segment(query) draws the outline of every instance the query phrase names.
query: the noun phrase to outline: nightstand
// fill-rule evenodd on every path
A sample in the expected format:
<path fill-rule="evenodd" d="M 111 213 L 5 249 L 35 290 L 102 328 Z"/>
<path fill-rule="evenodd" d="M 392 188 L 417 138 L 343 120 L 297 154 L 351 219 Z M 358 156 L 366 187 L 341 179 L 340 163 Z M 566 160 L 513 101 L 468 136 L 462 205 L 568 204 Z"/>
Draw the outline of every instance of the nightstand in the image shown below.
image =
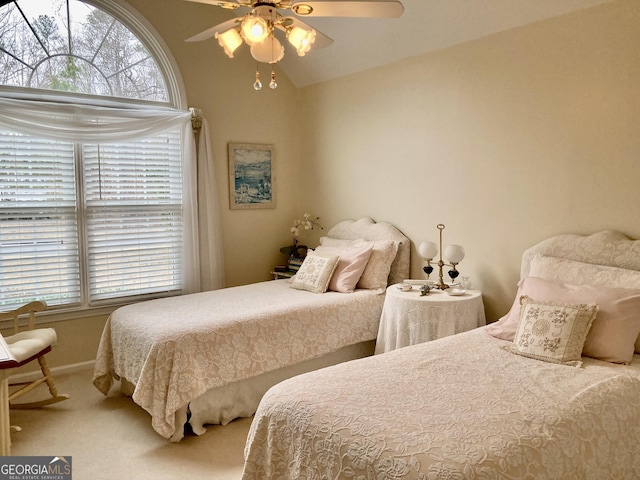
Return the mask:
<path fill-rule="evenodd" d="M 385 352 L 406 346 L 417 344 L 470 330 L 486 324 L 481 292 L 473 289 L 460 296 L 449 295 L 446 291 L 433 290 L 427 295 L 421 296 L 418 287 L 414 286 L 412 290 L 405 292 L 392 285 L 387 288 L 379 328 L 375 350 L 376 354 Z"/>

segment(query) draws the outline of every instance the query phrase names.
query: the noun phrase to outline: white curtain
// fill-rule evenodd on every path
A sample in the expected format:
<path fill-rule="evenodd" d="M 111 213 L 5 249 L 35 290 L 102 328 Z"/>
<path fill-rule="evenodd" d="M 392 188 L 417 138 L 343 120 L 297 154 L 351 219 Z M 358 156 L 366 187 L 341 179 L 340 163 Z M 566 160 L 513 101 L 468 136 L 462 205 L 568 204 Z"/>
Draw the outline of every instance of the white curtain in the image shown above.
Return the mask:
<path fill-rule="evenodd" d="M 221 224 L 215 172 L 211 145 L 208 124 L 200 109 L 191 108 L 196 125 L 198 145 L 198 218 L 200 242 L 200 286 L 203 291 L 218 289 L 224 287 L 224 268 L 221 229 Z"/>
<path fill-rule="evenodd" d="M 58 97 L 52 96 L 46 101 L 0 98 L 0 124 L 19 133 L 68 142 L 95 143 L 107 143 L 124 142 L 148 136 L 153 136 L 182 125 L 189 124 L 191 113 L 174 109 L 130 108 L 123 106 L 96 106 L 71 104 Z"/>
<path fill-rule="evenodd" d="M 0 126 L 23 134 L 67 142 L 98 143 L 124 142 L 148 136 L 153 136 L 174 128 L 181 128 L 183 141 L 183 181 L 185 241 L 184 246 L 184 279 L 183 292 L 188 293 L 201 291 L 199 253 L 197 156 L 191 122 L 192 111 L 182 111 L 169 108 L 135 107 L 104 101 L 102 106 L 70 104 L 67 97 L 52 95 L 32 100 L 28 99 L 0 98 Z M 215 181 L 206 188 L 215 196 Z M 211 207 L 217 212 L 217 205 L 212 202 Z M 214 227 L 207 224 L 208 231 Z M 214 272 L 207 276 L 215 276 Z M 217 220 L 217 214 L 213 218 Z"/>

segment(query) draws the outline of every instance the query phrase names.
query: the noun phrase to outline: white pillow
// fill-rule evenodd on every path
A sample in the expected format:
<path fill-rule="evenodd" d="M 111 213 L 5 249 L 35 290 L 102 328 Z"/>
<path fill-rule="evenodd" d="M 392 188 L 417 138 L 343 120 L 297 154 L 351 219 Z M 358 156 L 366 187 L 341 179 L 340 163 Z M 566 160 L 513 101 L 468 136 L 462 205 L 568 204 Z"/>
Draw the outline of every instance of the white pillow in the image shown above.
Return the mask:
<path fill-rule="evenodd" d="M 372 245 L 353 246 L 345 247 L 334 247 L 321 245 L 315 249 L 315 253 L 329 255 L 339 255 L 339 260 L 335 270 L 330 280 L 328 289 L 334 291 L 344 293 L 349 293 L 353 292 L 364 271 L 369 260 L 373 249 Z"/>
<path fill-rule="evenodd" d="M 335 255 L 327 256 L 310 252 L 305 258 L 300 268 L 292 280 L 291 287 L 295 289 L 304 290 L 316 293 L 322 293 L 326 292 L 332 275 L 338 263 L 339 256 Z"/>
<path fill-rule="evenodd" d="M 338 246 L 336 247 L 373 245 L 372 253 L 361 277 L 357 284 L 357 288 L 374 290 L 380 293 L 384 292 L 388 284 L 388 279 L 393 261 L 394 261 L 399 247 L 399 242 L 391 240 L 377 240 L 373 241 L 359 240 L 349 240 L 335 239 L 328 237 L 321 237 L 320 242 L 322 246 Z"/>
<path fill-rule="evenodd" d="M 590 285 L 614 288 L 640 289 L 640 271 L 631 270 L 610 266 L 597 265 L 537 254 L 531 259 L 529 276 L 537 277 L 549 280 L 555 280 L 576 285 Z"/>
<path fill-rule="evenodd" d="M 640 271 L 631 270 L 610 266 L 597 265 L 555 257 L 537 254 L 530 261 L 530 276 L 577 285 L 588 285 L 615 288 L 640 289 Z M 635 343 L 635 352 L 640 354 L 640 336 Z"/>
<path fill-rule="evenodd" d="M 539 302 L 527 296 L 521 296 L 520 301 L 521 307 L 519 324 L 512 344 L 506 347 L 509 352 L 547 362 L 580 366 L 583 347 L 589 330 L 598 311 L 598 307 L 594 304 L 569 304 L 550 302 Z"/>

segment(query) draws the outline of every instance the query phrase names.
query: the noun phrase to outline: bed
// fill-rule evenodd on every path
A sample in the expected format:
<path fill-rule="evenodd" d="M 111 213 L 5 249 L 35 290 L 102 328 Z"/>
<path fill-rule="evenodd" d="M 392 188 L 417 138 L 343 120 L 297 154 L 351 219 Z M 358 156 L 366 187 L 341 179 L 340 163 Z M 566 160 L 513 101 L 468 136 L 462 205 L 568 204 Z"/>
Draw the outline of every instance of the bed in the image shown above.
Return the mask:
<path fill-rule="evenodd" d="M 253 415 L 262 396 L 271 386 L 286 378 L 308 371 L 372 354 L 387 284 L 401 281 L 409 276 L 410 242 L 395 226 L 365 218 L 341 222 L 330 229 L 317 248 L 307 256 L 295 279 L 277 280 L 201 293 L 148 301 L 122 307 L 114 311 L 107 320 L 98 349 L 93 380 L 95 387 L 106 395 L 118 379 L 122 390 L 150 414 L 153 428 L 162 436 L 176 442 L 182 439 L 187 421 L 194 434 L 204 434 L 206 424 L 225 424 L 234 419 Z"/>
<path fill-rule="evenodd" d="M 245 447 L 244 480 L 273 478 L 286 479 L 353 478 L 363 479 L 565 479 L 640 478 L 640 354 L 640 261 L 640 243 L 616 232 L 606 231 L 587 236 L 563 235 L 550 238 L 528 249 L 523 255 L 517 295 L 509 312 L 497 322 L 468 332 L 319 370 L 280 382 L 265 394 L 256 412 Z M 550 337 L 562 341 L 548 343 Z"/>

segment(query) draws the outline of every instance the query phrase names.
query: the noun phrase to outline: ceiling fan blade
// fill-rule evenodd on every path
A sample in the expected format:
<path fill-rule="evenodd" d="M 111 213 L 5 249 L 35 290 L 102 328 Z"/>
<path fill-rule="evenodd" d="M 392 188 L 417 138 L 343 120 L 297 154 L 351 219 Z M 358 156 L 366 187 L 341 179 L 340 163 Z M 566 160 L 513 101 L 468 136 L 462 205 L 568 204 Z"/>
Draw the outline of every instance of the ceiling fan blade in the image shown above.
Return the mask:
<path fill-rule="evenodd" d="M 185 0 L 196 3 L 200 3 L 217 6 L 227 9 L 235 9 L 245 5 L 235 0 Z"/>
<path fill-rule="evenodd" d="M 314 49 L 325 48 L 333 43 L 332 39 L 303 21 L 297 18 L 293 17 L 283 17 L 283 26 L 278 25 L 277 27 L 286 32 L 286 27 L 300 27 L 306 30 L 310 30 L 312 29 L 316 31 L 316 37 L 312 47 Z"/>
<path fill-rule="evenodd" d="M 208 29 L 185 40 L 187 42 L 196 42 L 206 40 L 212 37 L 219 32 L 223 32 L 235 27 L 241 20 L 241 18 L 235 18 L 222 23 Z"/>
<path fill-rule="evenodd" d="M 398 1 L 356 0 L 331 1 L 311 0 L 307 1 L 301 0 L 292 3 L 291 10 L 298 15 L 302 16 L 325 17 L 349 17 L 372 18 L 396 18 L 401 16 L 404 10 L 402 3 Z"/>

